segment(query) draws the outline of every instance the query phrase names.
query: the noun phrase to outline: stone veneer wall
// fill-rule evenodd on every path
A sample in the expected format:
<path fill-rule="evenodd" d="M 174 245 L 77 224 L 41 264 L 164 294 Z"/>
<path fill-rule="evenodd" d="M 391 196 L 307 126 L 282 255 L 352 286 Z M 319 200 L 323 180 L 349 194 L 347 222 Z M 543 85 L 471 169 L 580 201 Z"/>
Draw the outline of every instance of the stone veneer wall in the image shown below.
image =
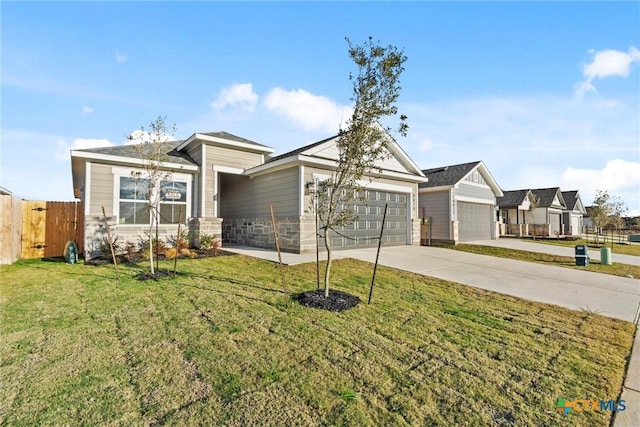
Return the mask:
<path fill-rule="evenodd" d="M 233 244 L 271 249 L 275 249 L 275 239 L 272 225 L 271 218 L 240 218 L 238 219 L 225 219 L 222 224 L 222 228 L 223 244 Z M 301 222 L 300 217 L 277 218 L 279 243 L 281 250 L 289 252 L 300 253 L 301 248 L 300 241 L 300 236 Z"/>
<path fill-rule="evenodd" d="M 86 260 L 97 257 L 101 255 L 100 248 L 107 238 L 107 233 L 103 217 L 89 215 L 85 217 L 84 255 Z M 197 248 L 199 245 L 199 241 L 200 233 L 206 233 L 220 239 L 222 235 L 222 219 L 218 218 L 190 218 L 187 227 L 180 227 L 185 231 L 190 232 L 193 238 L 191 244 Z M 118 226 L 115 222 L 115 217 L 107 217 L 112 238 L 117 238 L 118 243 L 131 243 L 137 246 L 141 239 L 146 239 L 146 235 L 149 231 L 149 226 L 145 225 L 135 226 Z M 165 240 L 168 236 L 177 234 L 177 224 L 159 225 L 159 238 Z"/>

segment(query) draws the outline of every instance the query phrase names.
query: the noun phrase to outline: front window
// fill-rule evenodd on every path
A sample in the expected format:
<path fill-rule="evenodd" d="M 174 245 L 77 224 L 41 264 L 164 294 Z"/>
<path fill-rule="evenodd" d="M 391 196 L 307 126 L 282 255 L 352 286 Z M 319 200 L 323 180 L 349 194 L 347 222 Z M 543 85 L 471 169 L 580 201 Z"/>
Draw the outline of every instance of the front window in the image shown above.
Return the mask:
<path fill-rule="evenodd" d="M 128 177 L 120 177 L 119 204 L 119 224 L 150 224 L 149 202 L 148 200 L 149 184 L 149 179 L 140 179 Z"/>
<path fill-rule="evenodd" d="M 167 181 L 160 184 L 160 202 L 159 206 L 160 222 L 162 224 L 177 224 L 179 221 L 184 223 L 187 215 L 186 209 L 187 205 L 187 183 L 180 181 Z"/>

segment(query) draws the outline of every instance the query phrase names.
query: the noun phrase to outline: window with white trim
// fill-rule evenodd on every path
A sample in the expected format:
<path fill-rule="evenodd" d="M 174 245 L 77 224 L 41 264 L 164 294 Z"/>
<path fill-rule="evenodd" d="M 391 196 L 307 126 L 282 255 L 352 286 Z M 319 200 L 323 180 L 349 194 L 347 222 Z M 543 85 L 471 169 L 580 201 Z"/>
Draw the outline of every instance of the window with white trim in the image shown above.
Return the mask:
<path fill-rule="evenodd" d="M 150 217 L 148 197 L 149 184 L 149 180 L 145 179 L 121 176 L 119 180 L 119 224 L 150 224 Z"/>
<path fill-rule="evenodd" d="M 150 225 L 152 221 L 152 215 L 157 215 L 159 224 L 177 224 L 179 219 L 182 224 L 186 224 L 191 214 L 192 195 L 191 190 L 193 175 L 181 173 L 169 173 L 166 178 L 153 188 L 153 194 L 149 194 L 150 180 L 142 170 L 117 167 L 112 167 L 114 190 L 113 200 L 114 212 L 118 219 L 118 225 Z M 158 208 L 149 210 L 149 196 Z"/>
<path fill-rule="evenodd" d="M 177 181 L 165 181 L 160 183 L 160 201 L 159 206 L 160 224 L 177 224 L 179 221 L 184 222 L 187 214 L 186 210 L 187 206 L 187 182 Z"/>

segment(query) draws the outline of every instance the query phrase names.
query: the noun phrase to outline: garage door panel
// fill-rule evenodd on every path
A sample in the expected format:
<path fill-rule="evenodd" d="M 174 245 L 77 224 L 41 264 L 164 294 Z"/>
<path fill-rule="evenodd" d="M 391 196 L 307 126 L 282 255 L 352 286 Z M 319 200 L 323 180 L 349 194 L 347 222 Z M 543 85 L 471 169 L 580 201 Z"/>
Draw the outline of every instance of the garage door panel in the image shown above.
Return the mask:
<path fill-rule="evenodd" d="M 358 219 L 354 223 L 339 230 L 331 232 L 331 243 L 333 249 L 345 249 L 359 247 L 377 247 L 385 204 L 388 204 L 387 221 L 383 238 L 383 245 L 401 245 L 406 244 L 407 238 L 407 198 L 405 194 L 371 190 L 367 190 L 366 194 L 362 195 L 366 201 L 366 205 L 358 204 L 355 209 L 358 215 Z"/>
<path fill-rule="evenodd" d="M 459 202 L 457 203 L 458 209 L 458 236 L 460 241 L 467 241 L 491 239 L 492 235 L 492 227 L 493 223 L 492 214 L 494 209 L 493 205 L 467 202 Z"/>

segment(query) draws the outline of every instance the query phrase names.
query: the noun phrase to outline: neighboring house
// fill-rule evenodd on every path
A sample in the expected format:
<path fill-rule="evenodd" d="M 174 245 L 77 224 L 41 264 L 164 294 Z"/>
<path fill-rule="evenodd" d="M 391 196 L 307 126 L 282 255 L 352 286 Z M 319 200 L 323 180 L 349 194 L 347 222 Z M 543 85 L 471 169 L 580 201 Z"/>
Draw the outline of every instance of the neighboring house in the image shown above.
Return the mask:
<path fill-rule="evenodd" d="M 559 187 L 551 187 L 553 188 L 533 189 L 530 191 L 539 198 L 538 206 L 534 211 L 535 223 L 530 220 L 527 223 L 536 225 L 536 235 L 539 235 L 551 237 L 563 235 L 564 231 L 563 220 L 562 215 L 566 208 L 565 202 Z"/>
<path fill-rule="evenodd" d="M 563 191 L 562 194 L 566 207 L 567 208 L 563 211 L 564 233 L 566 235 L 581 235 L 583 231 L 584 221 L 584 217 L 587 213 L 586 209 L 582 202 L 578 190 L 572 191 Z"/>
<path fill-rule="evenodd" d="M 456 244 L 460 242 L 498 238 L 496 214 L 496 197 L 501 197 L 503 193 L 483 162 L 474 162 L 428 169 L 422 171 L 429 182 L 419 184 L 419 205 L 423 217 L 429 220 L 432 241 Z"/>
<path fill-rule="evenodd" d="M 530 202 L 532 195 L 531 190 L 518 190 L 504 191 L 503 196 L 497 198 L 497 204 L 499 211 L 499 215 L 503 226 L 501 234 L 508 234 L 518 236 L 528 235 L 528 231 L 527 214 L 532 218 L 532 212 L 530 212 Z"/>
<path fill-rule="evenodd" d="M 315 250 L 315 216 L 311 210 L 314 181 L 329 176 L 335 168 L 338 153 L 336 136 L 270 159 L 273 148 L 224 132 L 194 134 L 185 140 L 168 143 L 168 159 L 161 167 L 169 174 L 160 186 L 161 195 L 159 228 L 162 235 L 175 234 L 178 212 L 182 208 L 183 222 L 196 238 L 203 232 L 221 238 L 224 243 L 273 248 L 274 244 L 269 205 L 273 206 L 279 226 L 280 245 L 283 250 L 297 252 Z M 143 171 L 143 163 L 133 146 L 123 146 L 71 151 L 74 196 L 83 201 L 85 208 L 85 246 L 89 258 L 98 255 L 105 233 L 102 211 L 103 206 L 115 233 L 121 241 L 137 242 L 148 233 L 151 219 L 147 207 L 144 177 L 137 180 L 133 174 Z M 385 203 L 390 203 L 388 227 L 385 231 L 385 244 L 418 244 L 420 235 L 417 202 L 417 184 L 426 181 L 420 169 L 392 139 L 389 145 L 390 157 L 378 164 L 382 171 L 364 178 L 368 203 L 356 207 L 361 219 L 331 239 L 335 247 L 375 246 Z"/>

